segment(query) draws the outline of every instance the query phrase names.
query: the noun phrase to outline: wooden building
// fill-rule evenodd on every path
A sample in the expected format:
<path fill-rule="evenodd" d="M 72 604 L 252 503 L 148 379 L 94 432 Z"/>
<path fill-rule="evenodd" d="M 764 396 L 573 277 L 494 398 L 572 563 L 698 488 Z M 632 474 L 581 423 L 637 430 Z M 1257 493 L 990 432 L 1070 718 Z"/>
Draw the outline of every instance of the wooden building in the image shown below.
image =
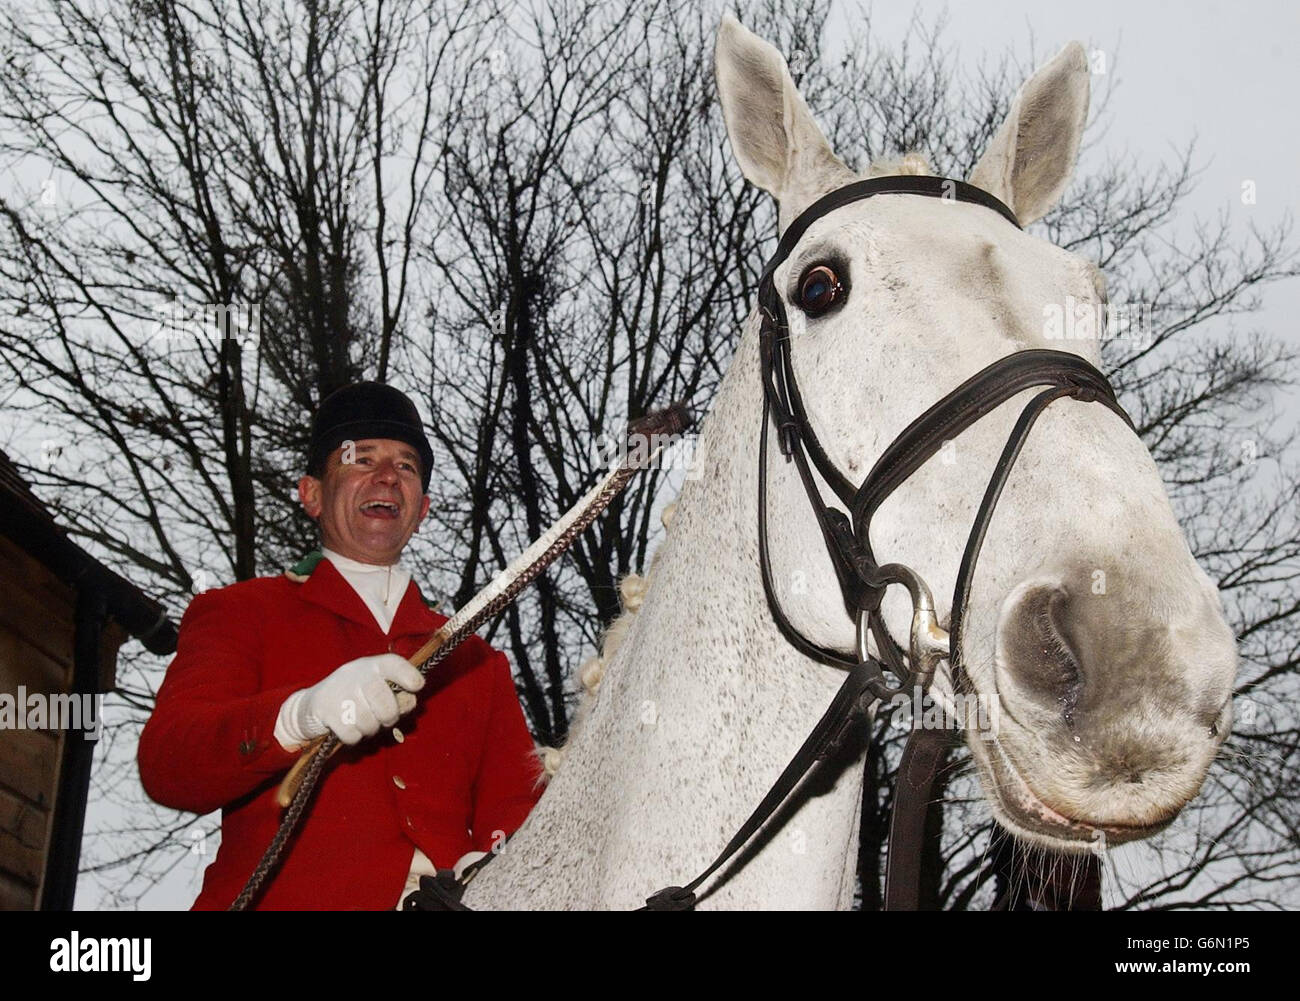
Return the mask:
<path fill-rule="evenodd" d="M 117 649 L 132 636 L 155 654 L 172 654 L 178 634 L 162 606 L 78 547 L 60 527 L 0 450 L 0 910 L 72 909 L 95 741 L 87 736 L 87 719 L 79 719 L 79 729 L 66 728 L 83 708 L 97 716 L 97 695 L 115 687 Z M 47 719 L 28 712 L 46 706 Z M 57 720 L 54 708 L 65 710 Z"/>

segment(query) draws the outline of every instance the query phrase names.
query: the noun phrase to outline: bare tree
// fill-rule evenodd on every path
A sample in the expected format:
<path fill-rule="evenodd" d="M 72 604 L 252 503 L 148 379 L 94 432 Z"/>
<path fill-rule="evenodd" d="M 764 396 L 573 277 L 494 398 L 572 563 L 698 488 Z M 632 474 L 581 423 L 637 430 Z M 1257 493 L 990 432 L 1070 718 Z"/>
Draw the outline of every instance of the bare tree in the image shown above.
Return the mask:
<path fill-rule="evenodd" d="M 176 3 L 86 1 L 6 10 L 0 76 L 0 154 L 18 184 L 0 199 L 0 296 L 5 312 L 0 348 L 12 392 L 5 406 L 20 432 L 44 442 L 43 455 L 25 468 L 63 524 L 152 593 L 168 598 L 179 616 L 191 592 L 283 568 L 315 545 L 314 530 L 291 496 L 303 464 L 308 416 L 323 394 L 361 376 L 384 378 L 415 295 L 412 260 L 437 154 L 428 147 L 443 112 L 440 85 L 449 59 L 466 57 L 494 10 L 472 2 L 381 2 L 364 11 L 350 4 L 259 0 Z M 132 712 L 119 725 L 136 734 L 161 675 L 158 663 L 126 661 L 119 691 Z M 173 824 L 159 824 L 139 854 L 166 842 Z"/>
<path fill-rule="evenodd" d="M 520 11 L 514 31 L 490 56 L 485 72 L 458 81 L 459 102 L 443 137 L 446 221 L 427 250 L 440 289 L 427 348 L 413 350 L 412 367 L 431 372 L 433 425 L 441 456 L 438 507 L 458 513 L 430 569 L 442 573 L 458 605 L 580 496 L 594 479 L 621 424 L 677 399 L 706 405 L 732 346 L 760 260 L 759 239 L 771 229 L 771 214 L 731 167 L 711 87 L 712 16 L 687 4 L 556 5 Z M 666 470 L 658 469 L 635 482 L 572 551 L 572 561 L 545 576 L 534 594 L 509 610 L 503 621 L 534 727 L 543 743 L 560 743 L 566 735 L 576 660 L 620 611 L 616 581 L 644 563 Z"/>

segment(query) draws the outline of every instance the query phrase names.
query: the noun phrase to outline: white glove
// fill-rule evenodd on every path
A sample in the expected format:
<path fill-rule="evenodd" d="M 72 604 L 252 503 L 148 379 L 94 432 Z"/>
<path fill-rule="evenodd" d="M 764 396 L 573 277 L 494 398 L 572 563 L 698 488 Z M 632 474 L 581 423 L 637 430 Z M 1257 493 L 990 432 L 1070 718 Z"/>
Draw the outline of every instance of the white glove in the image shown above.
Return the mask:
<path fill-rule="evenodd" d="M 472 851 L 462 856 L 454 865 L 453 870 L 455 879 L 459 881 L 467 867 L 485 857 L 488 853 L 480 851 Z"/>
<path fill-rule="evenodd" d="M 286 750 L 291 750 L 331 731 L 344 743 L 351 745 L 393 724 L 416 705 L 415 692 L 423 688 L 424 678 L 405 658 L 392 653 L 359 658 L 342 665 L 314 686 L 294 692 L 282 705 L 277 718 L 275 736 Z M 389 686 L 390 680 L 405 690 L 395 693 Z"/>

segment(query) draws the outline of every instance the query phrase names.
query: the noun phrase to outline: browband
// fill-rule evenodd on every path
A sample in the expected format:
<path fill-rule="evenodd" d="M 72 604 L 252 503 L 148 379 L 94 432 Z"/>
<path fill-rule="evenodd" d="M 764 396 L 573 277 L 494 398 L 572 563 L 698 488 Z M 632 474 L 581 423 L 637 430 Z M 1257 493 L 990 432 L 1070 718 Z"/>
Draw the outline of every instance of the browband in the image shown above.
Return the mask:
<path fill-rule="evenodd" d="M 936 197 L 946 201 L 958 201 L 982 205 L 1000 214 L 1018 229 L 1022 228 L 1014 212 L 1000 200 L 986 191 L 961 180 L 925 175 L 893 175 L 865 179 L 847 184 L 817 199 L 794 220 L 782 235 L 775 252 L 763 272 L 763 279 L 768 278 L 789 255 L 810 226 L 825 214 L 850 203 L 879 194 L 910 194 Z"/>

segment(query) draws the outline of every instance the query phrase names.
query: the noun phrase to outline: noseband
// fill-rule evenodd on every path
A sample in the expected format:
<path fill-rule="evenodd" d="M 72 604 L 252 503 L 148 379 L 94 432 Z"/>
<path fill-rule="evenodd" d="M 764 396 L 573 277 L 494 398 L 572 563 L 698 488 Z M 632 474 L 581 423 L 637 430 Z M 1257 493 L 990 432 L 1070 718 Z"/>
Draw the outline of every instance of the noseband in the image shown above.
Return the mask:
<path fill-rule="evenodd" d="M 998 498 L 1024 442 L 1039 415 L 1054 401 L 1065 397 L 1103 403 L 1133 427 L 1105 376 L 1077 354 L 1045 349 L 1022 350 L 1002 358 L 976 373 L 921 414 L 891 443 L 856 489 L 829 459 L 808 418 L 793 370 L 786 307 L 776 288 L 775 273 L 813 223 L 834 209 L 880 194 L 915 194 L 983 205 L 1020 229 L 1013 211 L 989 193 L 958 180 L 924 176 L 888 176 L 851 183 L 819 199 L 790 225 L 764 271 L 759 285 L 760 345 L 764 398 L 759 467 L 758 530 L 763 583 L 772 616 L 789 641 L 806 654 L 828 664 L 850 668 L 866 665 L 870 697 L 886 701 L 917 688 L 927 690 L 939 661 L 948 658 L 954 686 L 961 684 L 961 631 L 975 565 Z M 947 442 L 1020 392 L 1040 386 L 1048 387 L 1026 404 L 994 469 L 968 537 L 956 582 L 948 631 L 940 628 L 930 590 L 918 574 L 900 563 L 879 564 L 869 538 L 871 518 L 880 505 Z M 846 608 L 857 624 L 857 659 L 851 660 L 806 638 L 788 619 L 780 605 L 769 560 L 766 493 L 769 416 L 774 419 L 782 455 L 796 465 L 836 573 Z M 882 599 L 892 583 L 907 587 L 914 608 L 906 655 L 888 632 L 881 613 Z M 813 466 L 848 512 L 827 505 L 812 475 Z M 900 683 L 891 687 L 883 673 L 887 669 Z M 868 638 L 874 639 L 877 657 L 869 653 Z"/>

